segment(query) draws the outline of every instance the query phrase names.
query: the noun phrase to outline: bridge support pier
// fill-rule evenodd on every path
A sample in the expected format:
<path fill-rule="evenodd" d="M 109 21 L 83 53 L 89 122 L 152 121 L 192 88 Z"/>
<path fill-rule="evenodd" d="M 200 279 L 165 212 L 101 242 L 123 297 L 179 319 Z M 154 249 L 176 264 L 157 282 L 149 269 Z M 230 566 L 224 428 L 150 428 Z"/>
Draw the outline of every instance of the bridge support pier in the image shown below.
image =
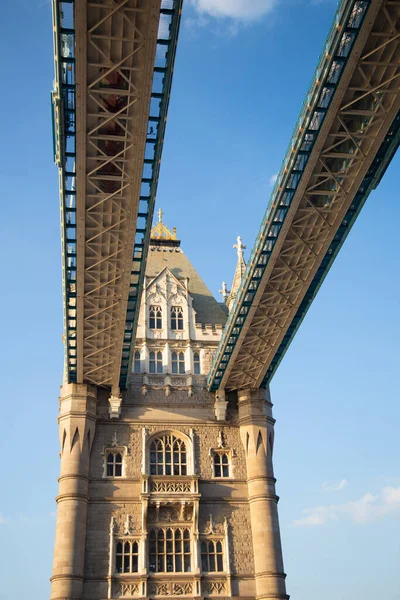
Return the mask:
<path fill-rule="evenodd" d="M 51 579 L 51 600 L 81 600 L 83 595 L 83 584 L 85 549 L 90 451 L 94 436 L 96 420 L 96 387 L 78 384 L 67 384 L 62 387 L 60 401 L 59 423 L 61 468 L 59 482 L 59 493 L 57 497 L 57 517 L 53 572 Z"/>
<path fill-rule="evenodd" d="M 270 400 L 269 391 L 264 389 L 245 389 L 238 392 L 238 397 L 240 432 L 246 455 L 248 492 L 252 530 L 255 569 L 256 591 L 256 600 L 271 599 L 287 599 L 285 581 L 277 507 L 278 499 L 275 489 L 275 480 L 273 470 L 272 455 L 274 435 L 274 425 L 275 421 L 272 417 L 272 404 Z"/>

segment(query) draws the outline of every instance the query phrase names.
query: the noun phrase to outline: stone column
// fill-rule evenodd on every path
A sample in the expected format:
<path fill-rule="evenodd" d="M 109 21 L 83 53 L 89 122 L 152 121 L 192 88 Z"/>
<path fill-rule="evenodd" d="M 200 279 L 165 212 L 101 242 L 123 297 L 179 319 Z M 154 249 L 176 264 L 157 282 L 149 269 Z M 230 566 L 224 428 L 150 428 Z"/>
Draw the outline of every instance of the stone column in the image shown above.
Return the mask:
<path fill-rule="evenodd" d="M 53 568 L 53 574 L 51 578 L 51 600 L 81 600 L 83 595 L 84 568 L 88 491 L 90 450 L 94 438 L 96 418 L 96 387 L 78 384 L 67 384 L 62 387 L 60 400 L 59 427 L 61 450 L 61 469 L 59 481 L 59 493 L 57 497 L 57 518 Z"/>
<path fill-rule="evenodd" d="M 269 396 L 269 391 L 264 389 L 246 389 L 238 392 L 239 420 L 241 438 L 246 452 L 248 495 L 252 528 L 257 600 L 266 599 L 289 599 L 286 593 L 284 572 L 277 507 L 278 499 L 275 489 L 275 480 L 273 472 L 272 454 L 275 422 L 272 416 L 272 406 Z"/>

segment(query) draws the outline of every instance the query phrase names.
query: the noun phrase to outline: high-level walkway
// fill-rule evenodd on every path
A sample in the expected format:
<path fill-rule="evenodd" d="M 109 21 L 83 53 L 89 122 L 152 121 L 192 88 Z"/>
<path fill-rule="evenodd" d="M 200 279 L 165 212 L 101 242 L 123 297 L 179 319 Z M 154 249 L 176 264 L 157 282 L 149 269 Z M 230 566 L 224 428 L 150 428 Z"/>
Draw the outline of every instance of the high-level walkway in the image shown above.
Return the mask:
<path fill-rule="evenodd" d="M 400 0 L 343 0 L 339 7 L 308 94 L 306 98 L 245 273 L 234 303 L 208 378 L 209 390 L 225 390 L 257 388 L 268 384 L 368 195 L 377 185 L 400 142 Z M 382 217 L 377 213 L 377 227 Z"/>
<path fill-rule="evenodd" d="M 87 383 L 111 388 L 115 396 L 126 383 L 129 370 L 131 345 L 136 323 L 158 179 L 180 17 L 182 0 L 64 0 L 53 0 L 55 63 L 56 78 L 53 94 L 55 159 L 60 171 L 65 337 L 65 378 L 67 382 Z"/>
<path fill-rule="evenodd" d="M 110 388 L 115 399 L 127 384 L 155 200 L 181 11 L 182 0 L 53 0 L 56 79 L 53 93 L 55 158 L 60 174 L 65 331 L 65 381 Z M 210 391 L 257 388 L 269 382 L 370 191 L 377 186 L 400 141 L 400 0 L 342 0 L 300 115 L 250 259 L 207 381 Z"/>

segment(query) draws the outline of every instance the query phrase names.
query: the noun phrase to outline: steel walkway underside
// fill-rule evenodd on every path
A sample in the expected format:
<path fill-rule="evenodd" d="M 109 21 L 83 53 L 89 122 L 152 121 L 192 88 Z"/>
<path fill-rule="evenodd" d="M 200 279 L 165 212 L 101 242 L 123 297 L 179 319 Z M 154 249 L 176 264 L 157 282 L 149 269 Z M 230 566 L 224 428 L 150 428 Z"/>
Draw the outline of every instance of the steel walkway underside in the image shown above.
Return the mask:
<path fill-rule="evenodd" d="M 370 191 L 377 185 L 399 144 L 400 116 L 400 1 L 344 0 L 339 7 L 277 181 L 239 291 L 234 303 L 208 378 L 209 390 L 256 388 L 268 384 Z"/>
<path fill-rule="evenodd" d="M 182 0 L 65 0 L 53 0 L 55 63 L 55 85 L 53 93 L 53 108 L 55 160 L 59 167 L 60 177 L 65 335 L 65 378 L 68 382 L 89 383 L 113 388 L 113 393 L 126 386 L 131 360 L 130 352 L 137 319 L 157 186 L 181 10 Z"/>

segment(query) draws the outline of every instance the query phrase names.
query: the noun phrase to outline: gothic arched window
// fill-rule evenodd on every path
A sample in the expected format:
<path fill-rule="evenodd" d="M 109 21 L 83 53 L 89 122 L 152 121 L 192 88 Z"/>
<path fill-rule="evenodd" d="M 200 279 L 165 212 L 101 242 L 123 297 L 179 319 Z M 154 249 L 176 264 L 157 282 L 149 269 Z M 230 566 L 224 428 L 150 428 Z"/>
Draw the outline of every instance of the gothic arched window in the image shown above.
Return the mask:
<path fill-rule="evenodd" d="M 165 435 L 155 439 L 151 442 L 150 449 L 150 475 L 175 475 L 177 476 L 187 475 L 187 452 L 186 445 L 184 441 L 172 435 Z"/>
<path fill-rule="evenodd" d="M 122 454 L 119 452 L 110 451 L 107 453 L 106 472 L 107 477 L 118 477 L 122 476 Z"/>
<path fill-rule="evenodd" d="M 163 363 L 162 352 L 160 351 L 154 352 L 156 351 L 151 351 L 149 354 L 149 372 L 152 373 L 162 373 L 163 371 Z"/>
<path fill-rule="evenodd" d="M 174 528 L 159 528 L 151 529 L 149 533 L 149 572 L 191 572 L 191 554 L 190 531 L 188 528 Z"/>
<path fill-rule="evenodd" d="M 140 373 L 141 371 L 141 358 L 140 353 L 139 351 L 135 351 L 134 356 L 134 373 Z"/>
<path fill-rule="evenodd" d="M 179 306 L 172 306 L 171 309 L 171 330 L 183 330 L 183 308 Z"/>
<path fill-rule="evenodd" d="M 221 540 L 211 540 L 207 542 L 203 541 L 201 544 L 201 556 L 202 572 L 223 572 L 223 548 Z"/>
<path fill-rule="evenodd" d="M 199 352 L 195 352 L 193 356 L 194 372 L 194 374 L 200 374 L 201 371 L 200 366 L 200 356 Z"/>
<path fill-rule="evenodd" d="M 115 569 L 117 573 L 127 573 L 138 572 L 138 567 L 139 547 L 137 541 L 129 540 L 118 540 L 116 546 L 116 556 Z"/>
<path fill-rule="evenodd" d="M 214 465 L 214 477 L 219 478 L 225 477 L 229 477 L 229 458 L 227 452 L 216 452 L 213 459 Z"/>
<path fill-rule="evenodd" d="M 179 352 L 173 351 L 171 355 L 172 361 L 172 374 L 185 374 L 185 359 L 184 354 L 183 352 Z"/>
<path fill-rule="evenodd" d="M 149 309 L 149 328 L 152 329 L 162 329 L 162 310 L 160 306 L 156 305 L 151 305 Z"/>

